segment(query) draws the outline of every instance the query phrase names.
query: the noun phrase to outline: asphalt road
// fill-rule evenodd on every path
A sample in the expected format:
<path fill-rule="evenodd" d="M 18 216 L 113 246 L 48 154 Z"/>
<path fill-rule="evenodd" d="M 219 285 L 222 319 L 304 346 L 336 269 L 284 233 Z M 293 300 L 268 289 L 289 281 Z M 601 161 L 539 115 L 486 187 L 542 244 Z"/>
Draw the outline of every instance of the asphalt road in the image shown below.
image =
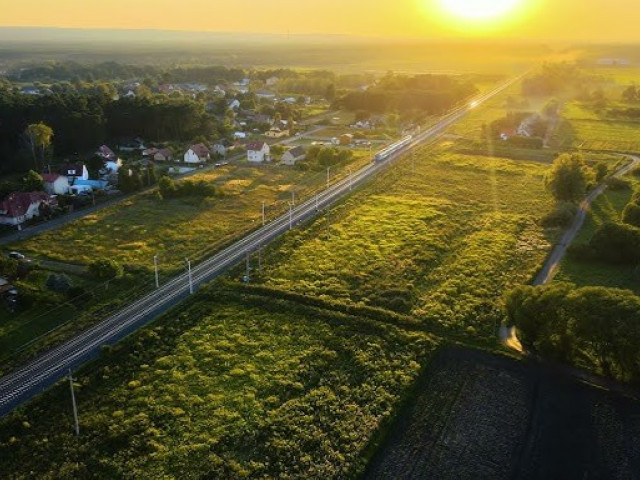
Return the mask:
<path fill-rule="evenodd" d="M 45 353 L 12 373 L 0 378 L 0 416 L 5 415 L 17 406 L 43 391 L 65 376 L 69 371 L 80 366 L 98 355 L 102 346 L 116 343 L 139 328 L 145 325 L 189 296 L 190 291 L 188 274 L 184 273 L 174 278 L 164 285 L 73 338 Z M 448 127 L 462 118 L 471 110 L 510 86 L 523 76 L 519 76 L 444 116 L 439 123 L 416 135 L 412 143 L 396 154 L 383 162 L 369 164 L 358 171 L 334 184 L 315 197 L 291 209 L 290 213 L 283 215 L 194 267 L 191 272 L 194 290 L 200 285 L 217 277 L 235 265 L 243 261 L 246 255 L 266 245 L 298 224 L 309 220 L 390 165 L 402 154 L 428 140 L 433 140 L 443 133 Z"/>

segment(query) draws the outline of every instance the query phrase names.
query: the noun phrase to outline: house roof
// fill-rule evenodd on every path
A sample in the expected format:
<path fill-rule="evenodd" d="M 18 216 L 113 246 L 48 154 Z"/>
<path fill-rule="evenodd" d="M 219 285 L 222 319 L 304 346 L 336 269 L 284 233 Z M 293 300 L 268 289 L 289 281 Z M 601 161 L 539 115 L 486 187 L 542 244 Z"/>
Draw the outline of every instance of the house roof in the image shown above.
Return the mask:
<path fill-rule="evenodd" d="M 193 145 L 189 148 L 199 157 L 205 157 L 210 154 L 210 151 L 204 144 L 201 143 Z"/>
<path fill-rule="evenodd" d="M 61 175 L 56 173 L 45 173 L 41 175 L 45 183 L 53 183 L 60 178 L 66 178 Z"/>
<path fill-rule="evenodd" d="M 166 149 L 168 148 L 158 149 L 157 152 L 153 155 L 161 155 L 166 158 L 174 156 L 173 155 L 171 151 L 172 150 Z"/>
<path fill-rule="evenodd" d="M 107 146 L 105 145 L 101 145 L 103 146 L 99 147 L 96 153 L 101 156 L 105 158 L 115 158 L 116 156 L 114 152 Z"/>
<path fill-rule="evenodd" d="M 29 208 L 32 204 L 47 201 L 49 201 L 50 197 L 49 195 L 43 192 L 15 192 L 17 193 L 10 194 L 4 201 L 0 202 L 0 215 L 13 218 L 25 215 Z"/>
<path fill-rule="evenodd" d="M 296 158 L 298 158 L 304 156 L 306 152 L 303 146 L 297 146 L 285 152 Z"/>
<path fill-rule="evenodd" d="M 262 150 L 265 144 L 265 142 L 253 142 L 247 144 L 246 147 L 248 151 L 258 151 Z"/>

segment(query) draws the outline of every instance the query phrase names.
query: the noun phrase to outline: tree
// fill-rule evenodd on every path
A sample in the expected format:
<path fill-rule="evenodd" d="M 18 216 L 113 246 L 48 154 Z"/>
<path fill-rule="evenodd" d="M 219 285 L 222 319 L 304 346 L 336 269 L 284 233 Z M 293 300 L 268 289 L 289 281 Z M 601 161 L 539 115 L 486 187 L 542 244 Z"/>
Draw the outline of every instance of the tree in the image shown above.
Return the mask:
<path fill-rule="evenodd" d="M 97 278 L 101 280 L 107 280 L 121 277 L 124 271 L 122 266 L 114 260 L 108 259 L 100 259 L 91 263 L 88 268 L 90 273 Z"/>
<path fill-rule="evenodd" d="M 547 187 L 558 201 L 568 201 L 577 202 L 584 196 L 589 179 L 589 175 L 585 166 L 584 159 L 581 154 L 561 154 L 554 162 L 546 178 L 546 183 Z"/>
<path fill-rule="evenodd" d="M 332 83 L 327 86 L 326 90 L 325 95 L 326 100 L 331 103 L 335 100 L 336 96 L 336 89 L 335 85 Z"/>
<path fill-rule="evenodd" d="M 30 124 L 25 131 L 24 135 L 32 156 L 36 170 L 40 169 L 38 162 L 38 155 L 40 157 L 42 167 L 44 164 L 44 157 L 45 149 L 50 146 L 53 135 L 53 130 L 47 125 L 41 122 L 36 124 Z"/>
<path fill-rule="evenodd" d="M 595 178 L 596 182 L 599 182 L 604 179 L 607 175 L 609 170 L 607 165 L 602 162 L 597 163 L 594 168 L 595 172 Z"/>
<path fill-rule="evenodd" d="M 622 264 L 629 263 L 634 264 L 640 262 L 640 229 L 630 225 L 618 223 L 608 222 L 598 228 L 591 239 L 589 245 L 593 251 L 596 258 L 602 261 L 615 264 Z"/>
<path fill-rule="evenodd" d="M 634 103 L 639 101 L 640 99 L 640 95 L 638 91 L 635 86 L 636 85 L 630 85 L 623 91 L 622 96 L 623 100 L 628 103 Z"/>
<path fill-rule="evenodd" d="M 46 284 L 47 288 L 55 292 L 64 293 L 73 287 L 71 279 L 67 275 L 63 274 L 59 274 L 51 273 L 47 279 Z"/>
<path fill-rule="evenodd" d="M 158 185 L 159 191 L 161 196 L 166 199 L 175 197 L 177 193 L 177 188 L 175 182 L 170 177 L 165 175 L 160 178 Z"/>
<path fill-rule="evenodd" d="M 627 224 L 637 227 L 640 227 L 640 206 L 634 203 L 630 202 L 630 203 L 626 205 L 623 211 L 622 216 L 622 221 Z"/>
<path fill-rule="evenodd" d="M 22 179 L 22 187 L 23 191 L 27 192 L 42 191 L 44 188 L 44 182 L 43 177 L 34 170 L 30 170 Z"/>

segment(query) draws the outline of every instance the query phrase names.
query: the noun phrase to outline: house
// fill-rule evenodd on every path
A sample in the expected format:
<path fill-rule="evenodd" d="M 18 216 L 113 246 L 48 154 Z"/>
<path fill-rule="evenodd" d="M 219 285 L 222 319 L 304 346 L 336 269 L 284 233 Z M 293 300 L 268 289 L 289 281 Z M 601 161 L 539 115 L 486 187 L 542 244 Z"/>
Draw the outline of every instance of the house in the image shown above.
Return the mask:
<path fill-rule="evenodd" d="M 91 192 L 95 190 L 103 190 L 107 188 L 108 182 L 104 180 L 77 180 L 70 188 L 70 192 L 73 194 L 79 194 L 85 192 Z"/>
<path fill-rule="evenodd" d="M 282 159 L 282 163 L 285 165 L 292 166 L 298 161 L 305 160 L 306 154 L 304 147 L 300 146 L 296 146 L 283 154 Z"/>
<path fill-rule="evenodd" d="M 184 163 L 206 163 L 210 158 L 210 152 L 208 148 L 204 144 L 200 143 L 191 146 L 188 151 L 184 155 Z"/>
<path fill-rule="evenodd" d="M 235 139 L 245 139 L 247 135 L 245 132 L 236 131 L 233 135 Z"/>
<path fill-rule="evenodd" d="M 106 160 L 109 159 L 109 160 L 113 160 L 117 159 L 117 155 L 107 146 L 103 145 L 96 150 L 96 155 L 101 157 Z"/>
<path fill-rule="evenodd" d="M 276 94 L 270 91 L 266 90 L 259 90 L 255 92 L 255 96 L 259 99 L 275 99 L 276 95 Z"/>
<path fill-rule="evenodd" d="M 105 162 L 104 167 L 100 170 L 100 174 L 102 175 L 117 174 L 119 170 L 122 166 L 122 160 L 118 158 L 110 159 Z"/>
<path fill-rule="evenodd" d="M 227 102 L 227 107 L 234 110 L 238 110 L 240 107 L 240 101 L 237 99 L 233 99 Z"/>
<path fill-rule="evenodd" d="M 151 157 L 155 156 L 156 153 L 158 153 L 159 149 L 154 147 L 152 147 L 144 150 L 143 149 L 142 156 L 144 157 L 153 156 Z"/>
<path fill-rule="evenodd" d="M 66 176 L 54 173 L 46 173 L 42 175 L 44 182 L 44 188 L 47 193 L 51 195 L 58 195 L 67 194 L 69 191 L 69 181 Z"/>
<path fill-rule="evenodd" d="M 153 156 L 154 160 L 157 161 L 173 161 L 173 154 L 170 149 L 164 148 L 163 149 L 159 149 Z"/>
<path fill-rule="evenodd" d="M 270 161 L 270 149 L 269 145 L 264 142 L 256 142 L 254 143 L 250 143 L 246 145 L 247 153 L 247 158 L 249 162 L 256 163 L 261 163 L 265 161 Z"/>
<path fill-rule="evenodd" d="M 278 83 L 280 79 L 278 77 L 274 76 L 267 78 L 265 82 L 266 86 L 272 87 Z"/>
<path fill-rule="evenodd" d="M 270 125 L 274 123 L 274 119 L 268 115 L 264 114 L 255 114 L 248 118 L 255 123 L 262 124 L 268 124 Z"/>
<path fill-rule="evenodd" d="M 211 151 L 219 156 L 225 157 L 227 153 L 227 148 L 221 143 L 217 143 L 211 146 Z"/>
<path fill-rule="evenodd" d="M 354 138 L 353 134 L 344 134 L 339 137 L 339 144 L 342 145 L 348 145 L 352 143 L 353 143 Z"/>
<path fill-rule="evenodd" d="M 60 167 L 60 174 L 67 176 L 69 183 L 72 184 L 78 179 L 85 180 L 89 180 L 89 174 L 87 169 L 85 165 L 79 165 L 65 164 Z"/>
<path fill-rule="evenodd" d="M 53 206 L 57 205 L 57 201 L 47 193 L 43 192 L 18 192 L 8 196 L 4 201 L 0 202 L 0 224 L 15 226 L 19 226 L 24 222 L 40 215 L 41 206 Z"/>
<path fill-rule="evenodd" d="M 126 98 L 130 98 L 131 99 L 136 98 L 136 95 L 134 91 L 132 90 L 128 90 L 126 94 L 124 94 L 125 99 Z"/>
<path fill-rule="evenodd" d="M 280 138 L 285 137 L 289 135 L 289 130 L 283 130 L 277 127 L 273 127 L 264 134 L 266 137 L 271 138 Z"/>
<path fill-rule="evenodd" d="M 30 95 L 37 96 L 41 95 L 40 89 L 34 86 L 26 86 L 22 88 L 21 93 L 21 94 L 26 95 Z"/>
<path fill-rule="evenodd" d="M 125 152 L 143 151 L 147 148 L 144 145 L 144 141 L 140 138 L 136 138 L 119 146 L 119 150 Z"/>

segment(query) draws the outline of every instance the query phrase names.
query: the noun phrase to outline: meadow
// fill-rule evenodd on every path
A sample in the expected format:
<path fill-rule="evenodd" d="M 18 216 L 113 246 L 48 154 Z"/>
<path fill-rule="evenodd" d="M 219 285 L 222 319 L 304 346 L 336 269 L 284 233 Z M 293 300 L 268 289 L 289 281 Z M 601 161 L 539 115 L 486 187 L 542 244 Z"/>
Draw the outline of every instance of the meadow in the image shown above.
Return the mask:
<path fill-rule="evenodd" d="M 558 232 L 541 228 L 539 221 L 552 207 L 551 197 L 545 190 L 543 178 L 547 165 L 454 153 L 441 146 L 439 151 L 425 148 L 414 156 L 394 165 L 366 190 L 354 194 L 344 203 L 326 212 L 307 229 L 293 231 L 268 253 L 259 279 L 268 287 L 351 304 L 381 308 L 418 318 L 426 323 L 491 336 L 501 318 L 501 295 L 511 287 L 529 281 L 541 264 Z"/>
<path fill-rule="evenodd" d="M 125 267 L 125 276 L 118 281 L 104 282 L 88 277 L 73 277 L 74 285 L 83 287 L 88 291 L 73 305 L 61 296 L 48 291 L 45 285 L 48 274 L 40 273 L 31 274 L 19 284 L 21 290 L 31 292 L 36 301 L 17 313 L 0 309 L 0 367 L 7 367 L 5 360 L 14 355 L 14 351 L 37 339 L 36 343 L 28 346 L 28 352 L 36 352 L 81 330 L 115 309 L 125 305 L 154 287 L 153 258 L 157 254 L 161 283 L 185 269 L 184 258 L 197 263 L 236 239 L 261 225 L 261 208 L 264 200 L 267 221 L 285 212 L 294 192 L 296 202 L 311 195 L 326 185 L 326 171 L 306 171 L 284 166 L 230 166 L 192 176 L 192 180 L 202 180 L 220 187 L 225 194 L 221 197 L 160 199 L 156 192 L 137 195 L 114 206 L 8 247 L 36 258 L 54 260 L 71 264 L 86 265 L 99 258 L 107 258 L 117 261 Z M 369 162 L 369 152 L 355 152 L 353 160 L 346 165 L 332 166 L 332 177 L 334 181 Z"/>
<path fill-rule="evenodd" d="M 406 331 L 394 326 L 281 301 L 211 288 L 192 302 L 166 315 L 152 326 L 108 351 L 97 363 L 76 374 L 81 437 L 73 436 L 68 385 L 64 383 L 0 421 L 0 478 L 94 478 L 97 471 L 105 478 L 353 478 L 363 470 L 373 442 L 387 425 L 439 342 L 438 338 L 421 331 Z"/>

